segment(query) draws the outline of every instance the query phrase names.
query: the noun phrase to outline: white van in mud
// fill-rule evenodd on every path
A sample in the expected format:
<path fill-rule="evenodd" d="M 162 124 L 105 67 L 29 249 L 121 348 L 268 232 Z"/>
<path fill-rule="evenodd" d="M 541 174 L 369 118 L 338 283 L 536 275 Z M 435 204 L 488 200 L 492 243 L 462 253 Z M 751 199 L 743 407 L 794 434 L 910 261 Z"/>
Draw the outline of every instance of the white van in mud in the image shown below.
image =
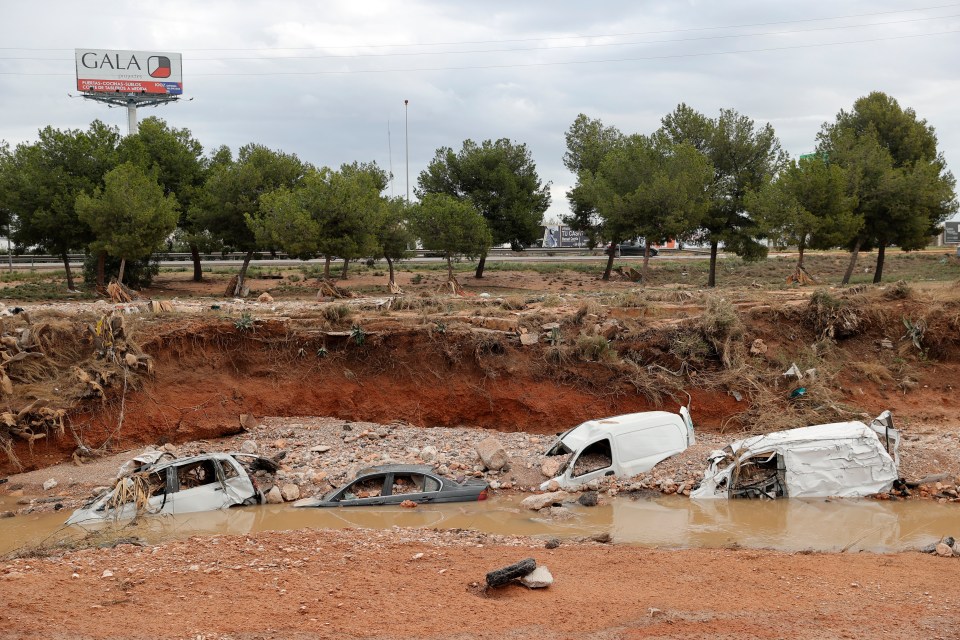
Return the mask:
<path fill-rule="evenodd" d="M 569 455 L 558 476 L 542 484 L 540 489 L 547 489 L 553 481 L 564 489 L 574 489 L 593 480 L 610 476 L 629 477 L 648 471 L 661 461 L 683 451 L 695 442 L 694 430 L 689 410 L 682 406 L 677 414 L 663 411 L 641 412 L 588 421 L 562 434 L 545 455 Z"/>

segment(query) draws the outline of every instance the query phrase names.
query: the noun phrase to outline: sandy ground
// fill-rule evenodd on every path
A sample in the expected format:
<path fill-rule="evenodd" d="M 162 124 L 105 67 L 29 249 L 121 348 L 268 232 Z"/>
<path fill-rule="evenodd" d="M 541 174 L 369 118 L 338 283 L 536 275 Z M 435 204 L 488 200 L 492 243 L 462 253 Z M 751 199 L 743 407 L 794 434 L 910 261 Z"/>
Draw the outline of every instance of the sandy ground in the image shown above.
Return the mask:
<path fill-rule="evenodd" d="M 847 555 L 791 554 L 769 551 L 698 550 L 666 551 L 590 543 L 547 550 L 538 543 L 469 534 L 397 530 L 391 531 L 304 531 L 196 539 L 148 548 L 129 546 L 75 552 L 61 558 L 21 559 L 0 566 L 0 636 L 10 639 L 189 638 L 193 640 L 344 638 L 526 638 L 797 638 L 960 638 L 960 583 L 950 578 L 960 560 L 909 553 L 894 555 Z M 530 590 L 515 584 L 483 593 L 485 571 L 531 556 L 551 570 L 556 582 L 545 590 Z"/>

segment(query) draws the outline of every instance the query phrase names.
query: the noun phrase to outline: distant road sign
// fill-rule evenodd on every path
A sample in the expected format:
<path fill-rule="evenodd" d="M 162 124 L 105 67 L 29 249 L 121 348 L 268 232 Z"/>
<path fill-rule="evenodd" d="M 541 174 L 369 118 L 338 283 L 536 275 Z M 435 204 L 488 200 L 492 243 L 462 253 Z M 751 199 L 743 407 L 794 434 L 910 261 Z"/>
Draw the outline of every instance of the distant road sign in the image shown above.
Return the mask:
<path fill-rule="evenodd" d="M 944 239 L 945 243 L 956 243 L 960 244 L 960 221 L 949 221 L 945 223 L 945 228 Z"/>

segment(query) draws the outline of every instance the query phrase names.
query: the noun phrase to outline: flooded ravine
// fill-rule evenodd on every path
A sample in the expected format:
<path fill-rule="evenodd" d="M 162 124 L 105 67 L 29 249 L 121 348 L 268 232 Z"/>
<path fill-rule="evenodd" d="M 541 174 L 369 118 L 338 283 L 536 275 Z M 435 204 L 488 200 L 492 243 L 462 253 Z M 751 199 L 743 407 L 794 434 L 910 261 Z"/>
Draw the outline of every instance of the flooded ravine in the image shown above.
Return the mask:
<path fill-rule="evenodd" d="M 116 525 L 115 537 L 135 537 L 151 543 L 197 535 L 244 534 L 263 531 L 314 528 L 370 528 L 413 527 L 474 530 L 486 533 L 567 539 L 609 532 L 615 543 L 671 548 L 736 546 L 788 550 L 892 552 L 917 549 L 946 535 L 960 534 L 960 510 L 954 505 L 923 501 L 830 500 L 731 501 L 693 501 L 671 495 L 639 500 L 619 496 L 593 508 L 570 504 L 571 517 L 564 519 L 551 518 L 518 507 L 523 496 L 496 496 L 487 501 L 423 506 L 412 509 L 396 507 L 295 509 L 288 505 L 268 505 L 177 516 L 145 517 L 136 525 Z M 83 529 L 61 527 L 69 513 L 28 514 L 0 520 L 0 554 L 45 540 L 49 543 L 86 534 Z M 9 499 L 0 502 L 0 511 L 17 508 Z"/>

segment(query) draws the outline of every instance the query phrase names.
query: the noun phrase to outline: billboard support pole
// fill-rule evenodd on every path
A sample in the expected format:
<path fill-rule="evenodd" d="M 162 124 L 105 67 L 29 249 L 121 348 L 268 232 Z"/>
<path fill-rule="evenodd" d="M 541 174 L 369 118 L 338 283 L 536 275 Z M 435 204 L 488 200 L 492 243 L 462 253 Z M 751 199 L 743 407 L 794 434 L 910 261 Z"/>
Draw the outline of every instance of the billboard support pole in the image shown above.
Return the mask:
<path fill-rule="evenodd" d="M 128 116 L 128 135 L 133 135 L 138 132 L 137 107 L 157 106 L 178 101 L 180 96 L 171 95 L 128 94 L 114 93 L 116 94 L 83 93 L 81 97 L 113 106 L 121 106 L 126 107 Z"/>

